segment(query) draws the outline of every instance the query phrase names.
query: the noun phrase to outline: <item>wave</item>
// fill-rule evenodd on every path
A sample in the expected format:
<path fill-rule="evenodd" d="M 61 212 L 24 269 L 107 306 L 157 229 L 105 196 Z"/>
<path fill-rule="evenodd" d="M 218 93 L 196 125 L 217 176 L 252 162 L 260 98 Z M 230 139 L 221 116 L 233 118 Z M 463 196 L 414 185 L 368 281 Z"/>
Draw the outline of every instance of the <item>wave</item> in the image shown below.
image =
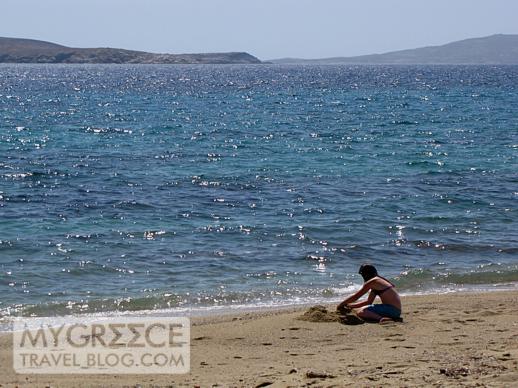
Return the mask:
<path fill-rule="evenodd" d="M 162 293 L 138 297 L 107 298 L 99 299 L 87 299 L 76 301 L 64 300 L 57 302 L 24 305 L 20 304 L 0 307 L 0 318 L 19 316 L 56 316 L 86 314 L 116 314 L 132 312 L 149 312 L 157 313 L 167 311 L 175 312 L 182 311 L 187 312 L 220 310 L 226 308 L 239 308 L 259 306 L 267 307 L 286 306 L 309 303 L 316 303 L 326 299 L 329 303 L 345 293 L 349 293 L 357 287 L 357 284 L 341 288 L 292 288 L 286 292 L 275 290 L 259 290 L 240 292 L 227 292 L 221 291 L 214 293 L 207 293 L 201 292 L 193 294 L 187 293 L 182 294 Z"/>
<path fill-rule="evenodd" d="M 493 244 L 479 244 L 471 243 L 473 244 L 461 243 L 445 243 L 436 241 L 424 240 L 409 240 L 402 238 L 393 240 L 392 243 L 399 246 L 405 244 L 412 245 L 420 249 L 427 249 L 450 252 L 467 253 L 492 253 L 497 252 L 503 254 L 511 254 L 515 255 L 518 254 L 518 247 L 497 245 Z M 467 229 L 462 233 L 469 234 L 476 234 L 471 229 Z M 456 231 L 458 235 L 460 232 Z"/>
<path fill-rule="evenodd" d="M 65 300 L 36 304 L 28 304 L 0 305 L 0 321 L 17 316 L 54 316 L 98 314 L 105 316 L 136 313 L 149 314 L 161 314 L 165 313 L 189 315 L 206 314 L 210 315 L 225 310 L 285 307 L 321 303 L 335 303 L 358 288 L 361 285 L 350 282 L 345 285 L 330 286 L 326 288 L 304 287 L 277 288 L 236 291 L 225 291 L 188 293 L 178 294 L 162 292 L 141 296 L 131 296 L 116 298 L 109 298 L 73 300 Z M 456 272 L 446 269 L 411 269 L 391 278 L 401 293 L 406 295 L 439 293 L 471 290 L 475 291 L 488 291 L 498 289 L 515 289 L 518 285 L 518 266 L 506 266 L 498 264 L 488 264 L 469 271 Z M 442 263 L 435 265 L 441 267 Z"/>
<path fill-rule="evenodd" d="M 496 285 L 504 285 L 518 282 L 518 266 L 505 266 L 497 264 L 480 265 L 477 269 L 468 271 L 456 272 L 446 269 L 442 270 L 422 269 L 414 269 L 404 272 L 393 278 L 394 283 L 403 291 L 410 292 L 424 291 L 457 290 L 472 286 L 487 286 L 487 288 L 492 288 Z"/>

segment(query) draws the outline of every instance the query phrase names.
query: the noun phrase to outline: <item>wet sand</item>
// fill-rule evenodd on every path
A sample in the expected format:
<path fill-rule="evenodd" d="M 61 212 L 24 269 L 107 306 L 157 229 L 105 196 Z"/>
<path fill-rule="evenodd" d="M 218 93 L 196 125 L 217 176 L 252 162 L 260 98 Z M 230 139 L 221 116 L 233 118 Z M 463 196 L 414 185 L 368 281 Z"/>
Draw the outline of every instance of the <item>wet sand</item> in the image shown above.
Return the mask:
<path fill-rule="evenodd" d="M 403 297 L 404 322 L 383 325 L 363 323 L 353 319 L 341 321 L 323 311 L 308 320 L 299 319 L 308 309 L 303 309 L 229 315 L 193 320 L 191 332 L 191 373 L 183 375 L 20 375 L 13 372 L 11 335 L 0 335 L 0 383 L 2 387 L 48 387 L 177 387 L 182 386 L 271 387 L 412 386 L 472 386 L 511 387 L 518 381 L 518 291 L 475 293 L 465 293 Z"/>

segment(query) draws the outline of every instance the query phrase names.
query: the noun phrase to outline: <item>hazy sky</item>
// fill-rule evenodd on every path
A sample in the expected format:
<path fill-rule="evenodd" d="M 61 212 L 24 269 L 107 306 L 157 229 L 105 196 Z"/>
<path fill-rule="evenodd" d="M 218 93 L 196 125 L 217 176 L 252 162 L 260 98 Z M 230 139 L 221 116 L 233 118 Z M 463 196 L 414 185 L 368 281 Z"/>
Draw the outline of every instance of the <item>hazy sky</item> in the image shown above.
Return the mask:
<path fill-rule="evenodd" d="M 0 36 L 34 38 L 77 47 L 114 47 L 169 53 L 232 51 L 247 51 L 263 60 L 288 56 L 310 58 L 336 56 L 350 56 L 440 44 L 471 37 L 485 36 L 497 33 L 518 34 L 518 1 L 513 0 L 119 0 L 0 0 Z"/>

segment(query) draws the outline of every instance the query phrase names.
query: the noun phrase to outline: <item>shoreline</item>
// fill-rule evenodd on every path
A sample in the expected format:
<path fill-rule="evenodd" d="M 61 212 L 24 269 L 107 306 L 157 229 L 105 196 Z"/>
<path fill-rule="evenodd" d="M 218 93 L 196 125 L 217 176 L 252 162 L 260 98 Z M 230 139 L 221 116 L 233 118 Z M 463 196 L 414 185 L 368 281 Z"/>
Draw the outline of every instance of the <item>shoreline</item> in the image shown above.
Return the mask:
<path fill-rule="evenodd" d="M 217 320 L 225 316 L 232 315 L 264 314 L 304 309 L 318 304 L 328 306 L 336 305 L 362 286 L 357 283 L 350 293 L 338 296 L 315 298 L 305 302 L 288 300 L 269 304 L 254 304 L 246 305 L 240 304 L 234 305 L 202 306 L 178 308 L 158 309 L 130 310 L 121 311 L 117 310 L 90 313 L 68 314 L 63 316 L 81 317 L 85 318 L 85 322 L 90 322 L 99 319 L 115 319 L 119 317 L 152 317 L 173 316 L 188 317 L 192 319 L 198 319 L 209 320 L 213 318 Z M 438 295 L 479 294 L 499 292 L 518 292 L 518 282 L 508 282 L 510 283 L 494 284 L 465 285 L 461 288 L 427 289 L 429 290 L 407 292 L 398 290 L 403 298 Z M 0 316 L 0 335 L 11 332 L 6 326 L 10 325 L 9 321 L 18 316 Z M 60 315 L 55 317 L 64 317 Z"/>
<path fill-rule="evenodd" d="M 13 372 L 11 333 L 0 333 L 0 384 L 10 386 L 57 386 L 61 387 L 122 386 L 214 386 L 270 386 L 274 387 L 318 385 L 333 386 L 402 386 L 434 385 L 449 386 L 507 386 L 518 379 L 518 326 L 515 309 L 518 302 L 518 290 L 477 293 L 458 293 L 403 296 L 403 323 L 345 325 L 338 322 L 310 322 L 297 319 L 307 310 L 301 307 L 191 318 L 191 373 L 183 375 L 18 375 Z"/>

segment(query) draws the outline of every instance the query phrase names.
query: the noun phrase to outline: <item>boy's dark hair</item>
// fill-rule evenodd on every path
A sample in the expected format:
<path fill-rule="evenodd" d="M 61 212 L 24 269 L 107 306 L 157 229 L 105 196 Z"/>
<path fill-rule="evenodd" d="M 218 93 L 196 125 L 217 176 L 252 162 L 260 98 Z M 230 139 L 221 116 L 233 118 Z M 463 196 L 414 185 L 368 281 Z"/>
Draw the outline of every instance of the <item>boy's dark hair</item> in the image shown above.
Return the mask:
<path fill-rule="evenodd" d="M 377 276 L 378 276 L 377 270 L 376 269 L 373 265 L 367 264 L 362 264 L 359 270 L 359 273 L 363 278 L 365 282 Z"/>

